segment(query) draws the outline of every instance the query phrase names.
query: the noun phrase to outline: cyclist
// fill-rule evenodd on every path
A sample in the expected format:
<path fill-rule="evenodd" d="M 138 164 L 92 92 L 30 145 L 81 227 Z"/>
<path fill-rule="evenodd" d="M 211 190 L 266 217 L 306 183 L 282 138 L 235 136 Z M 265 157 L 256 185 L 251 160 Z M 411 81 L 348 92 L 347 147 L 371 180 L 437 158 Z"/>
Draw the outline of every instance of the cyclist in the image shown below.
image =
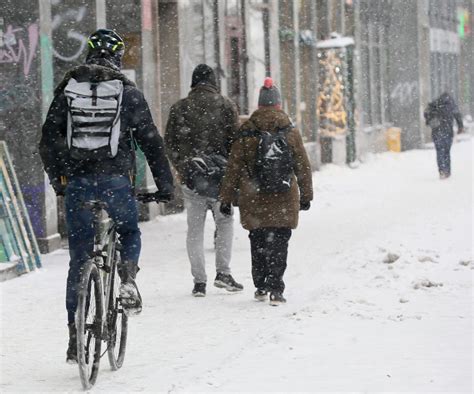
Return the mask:
<path fill-rule="evenodd" d="M 99 200 L 108 204 L 107 212 L 117 225 L 117 230 L 122 244 L 121 259 L 118 269 L 121 280 L 120 295 L 128 314 L 139 314 L 142 308 L 142 299 L 135 282 L 141 245 L 138 217 L 132 182 L 135 165 L 135 142 L 143 150 L 157 186 L 160 201 L 168 201 L 173 198 L 174 188 L 172 175 L 165 153 L 163 141 L 155 126 L 147 103 L 142 93 L 121 72 L 121 62 L 125 48 L 123 40 L 113 30 L 99 29 L 88 38 L 88 53 L 84 64 L 70 70 L 58 86 L 44 124 L 39 149 L 44 166 L 56 195 L 65 195 L 65 202 L 70 258 L 66 295 L 66 306 L 68 319 L 69 339 L 66 362 L 77 362 L 75 316 L 77 304 L 77 288 L 82 266 L 89 257 L 93 247 L 94 232 L 92 226 L 92 213 L 83 206 L 84 201 Z"/>

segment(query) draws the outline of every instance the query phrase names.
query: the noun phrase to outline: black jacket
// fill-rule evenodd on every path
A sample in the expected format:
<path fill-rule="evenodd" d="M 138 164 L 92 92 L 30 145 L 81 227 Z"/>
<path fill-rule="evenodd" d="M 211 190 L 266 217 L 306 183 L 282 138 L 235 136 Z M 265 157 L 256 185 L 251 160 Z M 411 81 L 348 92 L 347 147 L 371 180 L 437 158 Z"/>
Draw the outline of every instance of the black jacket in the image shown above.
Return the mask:
<path fill-rule="evenodd" d="M 95 65 L 83 65 L 70 70 L 55 91 L 55 95 L 43 126 L 39 149 L 44 166 L 53 187 L 57 190 L 60 184 L 60 176 L 70 177 L 93 174 L 129 175 L 135 171 L 135 141 L 144 153 L 153 175 L 156 184 L 160 192 L 167 193 L 173 193 L 173 180 L 162 139 L 154 123 L 147 103 L 142 93 L 123 74 L 106 67 Z M 63 91 L 70 78 L 74 78 L 80 82 L 93 81 L 97 82 L 116 79 L 122 80 L 124 87 L 120 117 L 121 123 L 121 133 L 119 141 L 118 153 L 114 158 L 98 161 L 78 161 L 70 157 L 66 141 L 67 127 L 67 101 Z"/>
<path fill-rule="evenodd" d="M 432 127 L 432 134 L 434 139 L 445 136 L 453 136 L 453 123 L 455 119 L 459 129 L 463 129 L 463 123 L 461 114 L 453 98 L 447 93 L 443 93 L 442 95 L 430 103 L 424 113 L 426 124 Z"/>
<path fill-rule="evenodd" d="M 203 154 L 217 154 L 228 157 L 232 143 L 236 137 L 239 125 L 239 119 L 236 105 L 229 99 L 220 95 L 216 88 L 209 84 L 200 84 L 190 90 L 188 97 L 181 99 L 171 107 L 165 134 L 165 143 L 169 158 L 183 180 L 183 167 L 188 159 Z"/>

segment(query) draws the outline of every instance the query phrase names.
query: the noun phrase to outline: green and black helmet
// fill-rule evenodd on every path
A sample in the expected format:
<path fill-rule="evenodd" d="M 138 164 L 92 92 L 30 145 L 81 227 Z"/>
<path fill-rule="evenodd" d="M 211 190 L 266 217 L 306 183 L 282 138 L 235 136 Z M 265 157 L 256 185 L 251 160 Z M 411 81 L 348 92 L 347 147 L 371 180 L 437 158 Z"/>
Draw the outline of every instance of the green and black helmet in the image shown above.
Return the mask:
<path fill-rule="evenodd" d="M 125 46 L 123 40 L 115 31 L 107 29 L 100 29 L 95 32 L 89 36 L 88 41 L 89 52 L 99 52 L 103 53 L 106 51 L 115 56 L 122 56 L 125 50 Z"/>

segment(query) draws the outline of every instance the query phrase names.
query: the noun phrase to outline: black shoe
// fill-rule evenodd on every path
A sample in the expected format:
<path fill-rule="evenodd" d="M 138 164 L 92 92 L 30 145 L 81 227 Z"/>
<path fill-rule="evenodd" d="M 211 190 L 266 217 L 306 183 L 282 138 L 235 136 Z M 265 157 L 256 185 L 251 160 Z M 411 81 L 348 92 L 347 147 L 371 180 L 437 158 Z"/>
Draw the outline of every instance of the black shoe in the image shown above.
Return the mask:
<path fill-rule="evenodd" d="M 70 364 L 77 364 L 78 360 L 77 359 L 77 333 L 75 325 L 75 323 L 70 323 L 68 324 L 69 334 L 69 341 L 66 356 L 66 362 Z"/>
<path fill-rule="evenodd" d="M 286 299 L 284 298 L 282 293 L 278 292 L 271 292 L 270 295 L 270 305 L 275 306 L 286 303 Z"/>
<path fill-rule="evenodd" d="M 224 288 L 228 291 L 232 292 L 241 291 L 243 290 L 243 285 L 240 284 L 236 282 L 230 274 L 217 273 L 214 283 L 214 287 L 215 286 L 219 288 Z"/>
<path fill-rule="evenodd" d="M 136 274 L 139 269 L 136 263 L 129 261 L 125 261 L 119 264 L 118 268 L 118 272 L 122 282 L 119 290 L 121 303 L 125 313 L 127 316 L 131 316 L 140 314 L 142 310 L 142 298 L 135 281 Z"/>
<path fill-rule="evenodd" d="M 258 301 L 264 301 L 267 299 L 267 295 L 268 293 L 266 290 L 262 289 L 257 289 L 254 294 L 254 298 Z"/>
<path fill-rule="evenodd" d="M 206 283 L 195 283 L 194 287 L 192 291 L 192 295 L 195 297 L 205 297 L 206 293 Z"/>

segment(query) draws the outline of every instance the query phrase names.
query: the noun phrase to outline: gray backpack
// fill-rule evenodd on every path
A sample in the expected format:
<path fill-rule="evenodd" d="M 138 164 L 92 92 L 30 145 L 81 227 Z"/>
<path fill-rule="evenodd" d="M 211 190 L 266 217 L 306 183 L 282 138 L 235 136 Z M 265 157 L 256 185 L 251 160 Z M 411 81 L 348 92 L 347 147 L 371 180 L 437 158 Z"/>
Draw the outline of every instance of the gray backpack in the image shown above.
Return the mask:
<path fill-rule="evenodd" d="M 64 90 L 68 104 L 67 143 L 72 158 L 79 160 L 101 160 L 115 157 L 117 153 L 120 134 L 120 111 L 123 92 L 123 83 L 119 80 L 113 80 L 98 82 L 79 82 L 71 78 Z"/>

